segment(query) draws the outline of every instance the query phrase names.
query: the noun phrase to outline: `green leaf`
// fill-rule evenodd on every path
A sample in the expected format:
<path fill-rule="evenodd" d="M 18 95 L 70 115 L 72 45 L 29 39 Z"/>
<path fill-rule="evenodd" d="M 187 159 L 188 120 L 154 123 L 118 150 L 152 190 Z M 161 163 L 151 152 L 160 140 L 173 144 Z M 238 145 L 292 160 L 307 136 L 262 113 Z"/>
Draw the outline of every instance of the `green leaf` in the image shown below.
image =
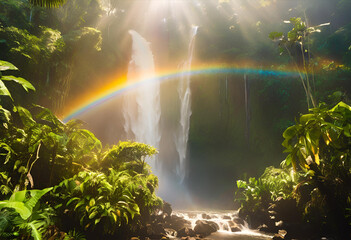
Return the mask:
<path fill-rule="evenodd" d="M 19 84 L 28 92 L 28 89 L 30 89 L 34 91 L 35 91 L 35 89 L 33 85 L 31 83 L 24 79 L 20 77 L 10 76 L 2 76 L 1 79 L 3 81 L 13 81 Z"/>
<path fill-rule="evenodd" d="M 247 187 L 247 185 L 246 181 L 241 180 L 237 180 L 236 184 L 237 182 L 237 186 L 239 189 L 243 189 Z"/>
<path fill-rule="evenodd" d="M 341 101 L 342 102 L 340 102 L 333 108 L 330 110 L 333 112 L 339 109 L 340 108 L 345 108 L 351 111 L 351 106 L 350 106 L 345 103 Z"/>
<path fill-rule="evenodd" d="M 31 222 L 28 224 L 31 228 L 31 235 L 34 239 L 35 240 L 39 240 L 43 239 L 41 237 L 41 235 L 37 228 L 33 222 Z"/>
<path fill-rule="evenodd" d="M 19 69 L 12 64 L 12 63 L 5 61 L 0 60 L 0 71 L 13 70 L 17 70 Z"/>
<path fill-rule="evenodd" d="M 26 126 L 29 127 L 31 127 L 35 125 L 36 123 L 32 117 L 31 113 L 26 109 L 22 107 L 18 106 L 17 109 L 18 112 L 21 118 L 22 123 Z"/>
<path fill-rule="evenodd" d="M 6 123 L 10 122 L 11 116 L 11 112 L 4 108 L 0 105 L 0 122 L 2 122 Z"/>
<path fill-rule="evenodd" d="M 287 139 L 289 139 L 293 138 L 296 134 L 296 126 L 291 126 L 287 128 L 283 133 L 283 137 Z"/>
<path fill-rule="evenodd" d="M 282 38 L 283 34 L 283 32 L 272 32 L 269 34 L 269 38 L 272 40 L 276 40 Z"/>
<path fill-rule="evenodd" d="M 91 207 L 95 205 L 95 200 L 96 199 L 92 198 L 89 203 L 89 204 Z"/>
<path fill-rule="evenodd" d="M 300 119 L 300 123 L 303 124 L 307 124 L 308 122 L 309 121 L 315 118 L 315 115 L 313 114 L 305 114 L 301 116 Z"/>
<path fill-rule="evenodd" d="M 26 194 L 26 190 L 22 190 L 24 191 L 18 191 L 13 193 L 8 201 L 13 202 L 24 202 L 25 200 Z"/>
<path fill-rule="evenodd" d="M 13 99 L 9 91 L 3 82 L 0 80 L 0 95 L 5 96 L 9 96 L 12 100 L 13 102 Z"/>
<path fill-rule="evenodd" d="M 97 225 L 101 220 L 101 218 L 97 218 L 96 220 L 95 218 L 94 224 Z"/>
<path fill-rule="evenodd" d="M 89 219 L 93 219 L 98 213 L 97 211 L 93 211 L 89 216 Z"/>
<path fill-rule="evenodd" d="M 24 220 L 28 219 L 31 216 L 32 212 L 25 206 L 23 202 L 15 201 L 1 201 L 0 204 L 0 209 L 5 208 L 13 208 L 21 217 Z"/>
<path fill-rule="evenodd" d="M 76 200 L 80 200 L 79 199 L 78 197 L 73 197 L 75 198 L 71 198 L 66 204 L 66 206 L 69 206 L 69 204 Z"/>
<path fill-rule="evenodd" d="M 53 187 L 49 187 L 51 188 L 47 188 L 40 190 L 29 190 L 31 197 L 25 204 L 25 205 L 28 209 L 32 210 L 42 196 L 53 189 Z"/>

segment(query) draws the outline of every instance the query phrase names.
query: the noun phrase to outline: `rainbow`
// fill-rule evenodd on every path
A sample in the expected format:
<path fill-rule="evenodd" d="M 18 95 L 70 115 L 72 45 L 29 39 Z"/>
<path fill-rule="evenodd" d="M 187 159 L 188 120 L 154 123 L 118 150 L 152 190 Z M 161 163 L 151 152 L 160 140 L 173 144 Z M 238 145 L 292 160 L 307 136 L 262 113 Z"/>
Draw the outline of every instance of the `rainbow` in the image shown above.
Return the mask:
<path fill-rule="evenodd" d="M 161 73 L 151 78 L 146 78 L 134 83 L 128 83 L 125 78 L 120 78 L 111 82 L 98 90 L 88 94 L 88 97 L 84 98 L 77 103 L 70 105 L 74 106 L 63 115 L 63 121 L 66 122 L 100 105 L 105 102 L 110 100 L 132 89 L 154 82 L 163 82 L 168 80 L 175 79 L 188 75 L 190 76 L 203 75 L 209 75 L 224 74 L 228 75 L 239 74 L 255 75 L 279 77 L 297 77 L 299 72 L 293 71 L 288 71 L 259 69 L 244 67 L 211 66 L 195 68 L 188 71 L 170 71 Z"/>

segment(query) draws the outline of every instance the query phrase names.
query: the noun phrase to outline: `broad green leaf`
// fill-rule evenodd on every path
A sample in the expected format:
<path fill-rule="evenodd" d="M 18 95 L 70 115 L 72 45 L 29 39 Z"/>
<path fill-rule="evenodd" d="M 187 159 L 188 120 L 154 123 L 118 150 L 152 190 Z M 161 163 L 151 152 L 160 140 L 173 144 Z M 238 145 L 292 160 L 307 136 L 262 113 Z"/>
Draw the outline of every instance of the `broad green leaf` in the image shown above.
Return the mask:
<path fill-rule="evenodd" d="M 0 71 L 13 70 L 17 70 L 19 69 L 12 64 L 12 63 L 5 61 L 0 60 Z"/>
<path fill-rule="evenodd" d="M 32 213 L 24 204 L 23 202 L 15 201 L 1 201 L 0 204 L 0 209 L 5 208 L 13 208 L 21 217 L 21 218 L 25 220 L 29 218 Z"/>
<path fill-rule="evenodd" d="M 283 133 L 283 137 L 286 138 L 291 138 L 295 136 L 296 134 L 296 126 L 291 126 L 287 128 Z"/>
<path fill-rule="evenodd" d="M 51 188 L 47 188 L 40 190 L 29 190 L 31 197 L 25 204 L 25 205 L 28 209 L 32 210 L 42 196 L 53 189 L 53 187 L 49 187 Z"/>
<path fill-rule="evenodd" d="M 14 192 L 11 196 L 9 200 L 11 202 L 24 202 L 25 200 L 26 194 L 26 190 L 24 190 L 22 191 Z"/>
<path fill-rule="evenodd" d="M 350 106 L 345 103 L 341 101 L 342 102 L 339 102 L 336 106 L 331 109 L 331 111 L 335 111 L 340 108 L 345 108 L 351 111 L 351 106 Z"/>
<path fill-rule="evenodd" d="M 19 84 L 28 92 L 28 89 L 30 89 L 34 91 L 35 91 L 35 89 L 33 85 L 31 83 L 24 79 L 20 77 L 10 76 L 2 76 L 1 79 L 3 81 L 13 81 Z"/>
<path fill-rule="evenodd" d="M 18 106 L 17 109 L 18 112 L 21 118 L 23 124 L 28 127 L 32 127 L 32 126 L 36 125 L 36 123 L 32 117 L 31 113 L 26 109 L 22 107 Z"/>
<path fill-rule="evenodd" d="M 38 119 L 44 120 L 50 122 L 54 124 L 54 126 L 52 124 L 48 125 L 51 127 L 56 127 L 59 128 L 63 130 L 64 126 L 64 123 L 59 119 L 58 119 L 56 115 L 51 112 L 48 108 L 43 107 L 39 105 L 33 105 L 37 108 L 35 109 L 41 110 L 39 113 L 35 115 L 35 118 Z"/>
<path fill-rule="evenodd" d="M 9 91 L 3 82 L 0 80 L 0 95 L 5 96 L 9 96 L 13 101 L 13 99 Z"/>
<path fill-rule="evenodd" d="M 303 124 L 307 124 L 308 122 L 309 121 L 314 118 L 315 118 L 315 115 L 313 114 L 305 114 L 301 116 L 300 119 L 300 123 Z"/>

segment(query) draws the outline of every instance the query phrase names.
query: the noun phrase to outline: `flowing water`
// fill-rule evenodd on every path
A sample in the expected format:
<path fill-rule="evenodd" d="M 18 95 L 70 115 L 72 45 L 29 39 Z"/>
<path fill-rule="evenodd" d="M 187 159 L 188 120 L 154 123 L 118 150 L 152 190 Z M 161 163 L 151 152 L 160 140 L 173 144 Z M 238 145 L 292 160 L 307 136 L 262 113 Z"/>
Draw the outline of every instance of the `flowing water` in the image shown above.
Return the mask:
<path fill-rule="evenodd" d="M 195 37 L 197 33 L 198 26 L 193 26 L 191 30 L 191 34 L 190 41 L 188 49 L 188 56 L 185 62 L 181 65 L 180 70 L 184 72 L 179 80 L 178 90 L 178 94 L 180 102 L 180 115 L 179 126 L 176 141 L 176 149 L 178 153 L 179 157 L 179 165 L 177 169 L 177 174 L 180 179 L 180 182 L 183 182 L 186 177 L 187 173 L 187 165 L 186 160 L 188 140 L 190 124 L 190 118 L 192 113 L 191 108 L 191 98 L 190 79 L 190 75 L 185 72 L 190 71 L 193 57 L 194 48 L 195 44 Z"/>
<path fill-rule="evenodd" d="M 155 81 L 128 93 L 124 98 L 123 108 L 124 124 L 124 128 L 128 139 L 148 144 L 159 149 L 160 137 L 159 123 L 161 114 L 160 99 L 160 87 L 159 82 Z M 141 79 L 149 78 L 153 78 L 155 75 L 154 59 L 148 42 L 139 34 L 135 30 L 130 30 L 129 33 L 132 38 L 132 56 L 128 68 L 127 81 L 131 83 L 137 82 Z M 147 162 L 151 165 L 152 169 L 155 169 L 155 160 Z"/>
<path fill-rule="evenodd" d="M 219 228 L 216 232 L 205 238 L 211 240 L 261 240 L 272 239 L 272 236 L 260 233 L 260 232 L 249 229 L 248 224 L 244 221 L 239 218 L 237 211 L 227 211 L 229 210 L 221 211 L 210 211 L 173 211 L 174 215 L 181 217 L 191 222 L 191 227 L 193 230 L 196 225 L 196 221 L 201 220 L 209 221 L 213 222 L 217 224 Z M 231 226 L 235 225 L 239 227 L 241 231 L 233 232 L 231 230 Z"/>

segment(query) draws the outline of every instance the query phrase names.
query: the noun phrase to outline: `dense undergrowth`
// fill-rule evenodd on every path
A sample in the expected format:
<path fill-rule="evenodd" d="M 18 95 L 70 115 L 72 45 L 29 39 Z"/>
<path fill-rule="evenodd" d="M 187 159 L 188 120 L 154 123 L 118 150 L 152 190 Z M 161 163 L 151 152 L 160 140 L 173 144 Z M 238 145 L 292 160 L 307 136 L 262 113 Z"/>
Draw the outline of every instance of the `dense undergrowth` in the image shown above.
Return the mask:
<path fill-rule="evenodd" d="M 155 191 L 158 186 L 158 178 L 152 174 L 149 166 L 144 159 L 157 153 L 156 149 L 145 144 L 133 142 L 121 142 L 117 145 L 103 148 L 101 142 L 89 131 L 81 128 L 82 122 L 75 120 L 63 123 L 48 109 L 34 104 L 30 110 L 18 105 L 16 101 L 16 95 L 11 93 L 4 83 L 8 81 L 15 82 L 26 90 L 35 90 L 33 86 L 26 80 L 6 74 L 18 69 L 9 62 L 0 61 L 1 78 L 0 83 L 1 89 L 0 124 L 0 159 L 1 163 L 0 172 L 0 237 L 8 239 L 28 239 L 32 237 L 36 239 L 56 239 L 83 239 L 87 235 L 91 239 L 109 238 L 113 236 L 125 237 L 137 231 L 149 218 L 151 214 L 157 211 L 162 207 L 163 201 L 155 195 Z"/>
<path fill-rule="evenodd" d="M 337 236 L 342 239 L 350 235 L 351 225 L 350 211 L 351 207 L 350 189 L 351 177 L 351 157 L 350 153 L 351 145 L 351 106 L 341 102 L 332 108 L 322 104 L 317 108 L 311 109 L 309 114 L 301 115 L 296 124 L 286 129 L 283 134 L 284 140 L 283 145 L 288 155 L 281 164 L 281 168 L 268 167 L 259 179 L 251 178 L 247 181 L 239 180 L 237 182 L 239 200 L 241 204 L 241 214 L 250 221 L 257 213 L 266 211 L 279 199 L 292 200 L 301 218 L 301 223 L 309 224 L 315 232 L 312 234 L 329 234 Z M 295 208 L 289 210 L 295 211 Z"/>

